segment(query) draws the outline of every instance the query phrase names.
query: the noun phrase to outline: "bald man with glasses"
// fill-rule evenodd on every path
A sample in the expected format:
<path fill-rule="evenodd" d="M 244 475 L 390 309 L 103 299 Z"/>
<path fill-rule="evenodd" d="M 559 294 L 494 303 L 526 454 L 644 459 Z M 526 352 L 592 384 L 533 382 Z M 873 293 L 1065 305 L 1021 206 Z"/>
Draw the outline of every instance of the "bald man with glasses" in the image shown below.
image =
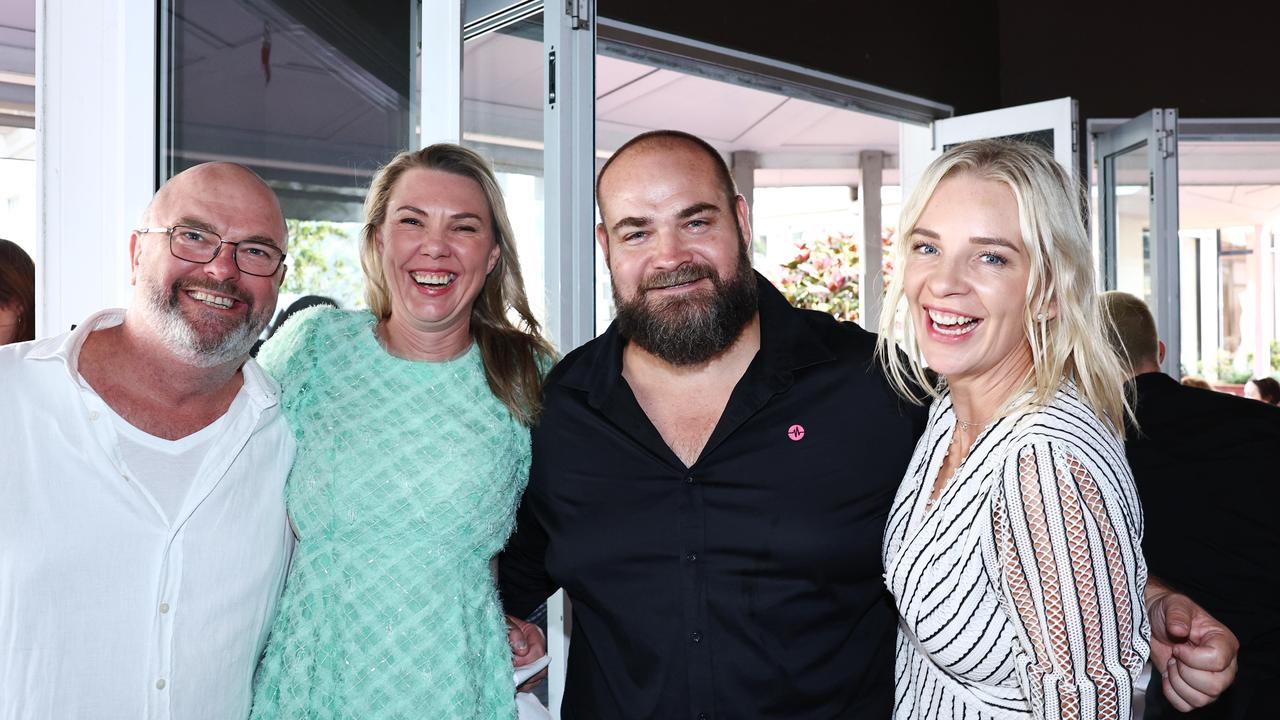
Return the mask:
<path fill-rule="evenodd" d="M 157 193 L 130 239 L 133 294 L 129 308 L 98 311 L 66 335 L 0 348 L 0 605 L 0 718 L 242 718 L 248 716 L 252 678 L 283 582 L 292 540 L 284 508 L 283 485 L 294 456 L 293 438 L 280 412 L 278 388 L 249 357 L 250 348 L 272 316 L 286 269 L 286 228 L 278 202 L 269 187 L 246 167 L 211 162 L 178 174 Z"/>

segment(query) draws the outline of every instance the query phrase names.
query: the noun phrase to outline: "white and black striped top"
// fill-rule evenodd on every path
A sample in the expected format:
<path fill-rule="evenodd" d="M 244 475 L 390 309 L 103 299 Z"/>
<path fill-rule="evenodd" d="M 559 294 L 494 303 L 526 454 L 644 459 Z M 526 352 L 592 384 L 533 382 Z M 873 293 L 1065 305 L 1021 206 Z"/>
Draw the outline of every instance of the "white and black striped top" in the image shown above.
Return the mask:
<path fill-rule="evenodd" d="M 894 718 L 1129 718 L 1135 679 L 1149 653 L 1150 633 L 1143 600 L 1147 569 L 1141 554 L 1142 514 L 1122 444 L 1068 386 L 1062 388 L 1050 406 L 996 422 L 976 439 L 967 457 L 930 508 L 926 502 L 948 449 L 956 421 L 949 393 L 937 400 L 896 498 L 883 541 L 886 582 L 897 601 L 899 617 Z"/>

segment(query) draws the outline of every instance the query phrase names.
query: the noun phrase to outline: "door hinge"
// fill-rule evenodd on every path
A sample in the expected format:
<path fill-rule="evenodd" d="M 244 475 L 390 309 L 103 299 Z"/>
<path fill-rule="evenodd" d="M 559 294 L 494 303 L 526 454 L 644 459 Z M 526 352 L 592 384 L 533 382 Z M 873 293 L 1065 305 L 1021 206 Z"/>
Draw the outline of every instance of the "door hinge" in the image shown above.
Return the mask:
<path fill-rule="evenodd" d="M 1161 155 L 1161 159 L 1168 159 L 1176 154 L 1176 141 L 1175 130 L 1171 129 L 1164 129 L 1157 131 L 1157 150 Z"/>
<path fill-rule="evenodd" d="M 565 0 L 565 13 L 570 19 L 570 29 L 575 30 L 585 30 L 590 28 L 588 4 L 588 0 Z"/>

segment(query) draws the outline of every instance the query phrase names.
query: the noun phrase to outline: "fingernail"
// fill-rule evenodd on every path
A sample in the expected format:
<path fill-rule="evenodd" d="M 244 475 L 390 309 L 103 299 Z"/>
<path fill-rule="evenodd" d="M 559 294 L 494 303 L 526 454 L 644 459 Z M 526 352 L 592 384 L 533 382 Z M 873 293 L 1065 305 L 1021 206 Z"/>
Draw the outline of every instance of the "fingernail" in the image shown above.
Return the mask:
<path fill-rule="evenodd" d="M 514 646 L 517 651 L 523 651 L 527 649 L 527 644 L 525 641 L 521 640 L 516 642 Z"/>

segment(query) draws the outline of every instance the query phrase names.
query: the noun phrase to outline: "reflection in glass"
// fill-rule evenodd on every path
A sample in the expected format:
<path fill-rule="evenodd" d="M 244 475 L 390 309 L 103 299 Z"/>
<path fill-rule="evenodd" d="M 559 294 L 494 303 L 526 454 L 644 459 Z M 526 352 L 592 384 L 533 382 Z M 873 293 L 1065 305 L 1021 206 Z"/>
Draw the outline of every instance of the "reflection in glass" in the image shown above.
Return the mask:
<path fill-rule="evenodd" d="M 414 3 L 365 3 L 352 0 L 246 0 L 234 4 L 216 0 L 170 0 L 163 4 L 164 46 L 160 176 L 164 179 L 202 161 L 223 160 L 246 164 L 275 189 L 292 231 L 288 275 L 279 305 L 284 307 L 298 294 L 331 295 L 347 308 L 362 303 L 355 250 L 364 195 L 375 170 L 399 151 L 417 145 L 410 109 L 411 89 L 415 86 L 413 52 L 417 42 Z"/>
<path fill-rule="evenodd" d="M 1147 161 L 1147 149 L 1144 144 L 1108 159 L 1113 166 L 1115 182 L 1114 209 L 1117 289 L 1142 297 L 1151 308 L 1155 307 L 1152 291 L 1149 238 L 1152 221 L 1150 214 L 1151 181 Z"/>

